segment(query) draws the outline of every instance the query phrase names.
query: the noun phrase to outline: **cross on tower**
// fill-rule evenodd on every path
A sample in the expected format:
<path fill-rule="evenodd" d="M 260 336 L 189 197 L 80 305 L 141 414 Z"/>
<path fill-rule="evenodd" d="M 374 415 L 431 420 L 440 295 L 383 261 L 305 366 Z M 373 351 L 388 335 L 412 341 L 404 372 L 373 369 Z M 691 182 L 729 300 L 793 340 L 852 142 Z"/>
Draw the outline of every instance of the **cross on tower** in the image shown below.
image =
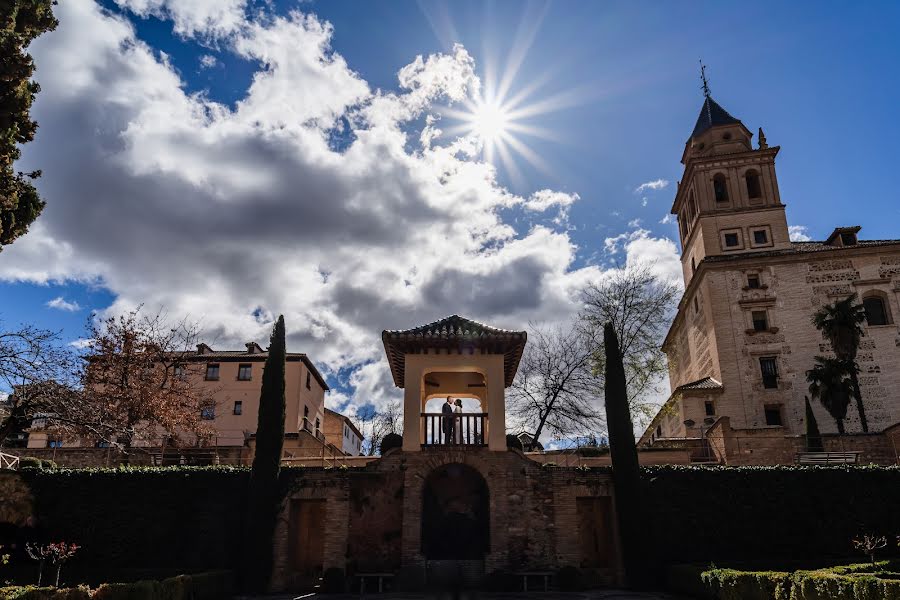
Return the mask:
<path fill-rule="evenodd" d="M 702 89 L 705 97 L 710 99 L 710 92 L 708 79 L 705 72 L 706 66 L 702 63 L 702 59 L 700 59 L 701 73 Z"/>

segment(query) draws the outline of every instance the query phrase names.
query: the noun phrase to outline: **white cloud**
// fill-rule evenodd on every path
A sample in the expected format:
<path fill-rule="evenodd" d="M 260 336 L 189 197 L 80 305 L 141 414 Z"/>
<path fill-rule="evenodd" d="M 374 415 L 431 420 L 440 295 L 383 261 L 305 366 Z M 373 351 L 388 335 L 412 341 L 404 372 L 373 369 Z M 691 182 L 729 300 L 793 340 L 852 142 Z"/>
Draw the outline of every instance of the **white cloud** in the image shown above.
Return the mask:
<path fill-rule="evenodd" d="M 638 228 L 642 225 L 642 220 L 640 218 L 636 218 L 628 222 L 628 226 L 631 228 Z"/>
<path fill-rule="evenodd" d="M 241 26 L 244 21 L 247 0 L 115 0 L 116 4 L 143 18 L 151 16 L 159 18 L 173 20 L 174 33 L 186 37 L 198 36 L 215 38 L 231 34 Z"/>
<path fill-rule="evenodd" d="M 625 257 L 624 266 L 629 267 L 641 264 L 650 264 L 653 272 L 658 276 L 677 283 L 681 285 L 683 276 L 678 251 L 674 242 L 667 238 L 651 238 L 650 231 L 639 228 L 632 231 L 604 239 L 604 249 L 608 255 L 615 256 L 624 253 Z"/>
<path fill-rule="evenodd" d="M 83 349 L 87 348 L 91 346 L 92 340 L 85 338 L 79 338 L 68 343 L 68 345 L 74 348 L 79 349 Z"/>
<path fill-rule="evenodd" d="M 47 307 L 69 312 L 76 312 L 82 309 L 77 302 L 67 302 L 61 295 L 45 303 Z"/>
<path fill-rule="evenodd" d="M 408 122 L 432 114 L 432 107 L 466 99 L 479 89 L 474 60 L 461 45 L 448 53 L 418 57 L 398 72 L 398 91 L 375 90 L 331 48 L 332 27 L 308 14 L 248 21 L 241 10 L 233 23 L 222 15 L 206 21 L 177 3 L 158 0 L 119 0 L 137 12 L 169 17 L 184 34 L 229 31 L 228 49 L 261 65 L 234 109 L 186 92 L 179 73 L 154 50 L 137 39 L 128 21 L 105 12 L 91 0 L 68 0 L 58 5 L 60 27 L 32 44 L 42 89 L 33 108 L 41 129 L 35 141 L 24 148 L 21 169 L 43 168 L 39 186 L 48 206 L 31 232 L 2 253 L 0 279 L 38 282 L 76 280 L 101 284 L 117 295 L 111 314 L 141 305 L 199 321 L 216 347 L 241 347 L 246 340 L 265 341 L 274 315 L 285 314 L 291 350 L 306 351 L 327 373 L 349 368 L 350 397 L 337 394 L 328 402 L 382 403 L 402 395 L 392 384 L 380 341 L 381 329 L 410 327 L 456 312 L 503 327 L 521 327 L 530 321 L 559 321 L 577 312 L 579 288 L 602 273 L 597 267 L 573 268 L 577 249 L 563 227 L 536 226 L 521 235 L 500 218 L 501 209 L 517 205 L 528 211 L 567 210 L 579 196 L 550 190 L 519 197 L 497 184 L 495 168 L 476 159 L 475 144 L 468 137 L 445 142 L 406 136 Z M 666 266 L 678 259 L 674 244 L 639 230 L 620 243 L 628 262 L 642 255 Z M 329 145 L 331 128 L 340 122 L 352 141 L 338 150 Z"/>
<path fill-rule="evenodd" d="M 808 229 L 806 226 L 798 225 L 792 225 L 788 227 L 790 240 L 798 242 L 811 241 L 812 239 L 808 234 Z"/>
<path fill-rule="evenodd" d="M 201 69 L 208 69 L 216 67 L 219 63 L 218 59 L 215 56 L 208 54 L 200 56 L 199 64 Z"/>
<path fill-rule="evenodd" d="M 674 214 L 667 214 L 658 222 L 661 224 L 671 224 L 676 222 L 676 218 Z"/>
<path fill-rule="evenodd" d="M 655 191 L 663 189 L 669 185 L 669 181 L 664 179 L 658 179 L 650 181 L 640 184 L 634 191 L 635 194 L 641 194 L 647 190 L 651 190 Z"/>

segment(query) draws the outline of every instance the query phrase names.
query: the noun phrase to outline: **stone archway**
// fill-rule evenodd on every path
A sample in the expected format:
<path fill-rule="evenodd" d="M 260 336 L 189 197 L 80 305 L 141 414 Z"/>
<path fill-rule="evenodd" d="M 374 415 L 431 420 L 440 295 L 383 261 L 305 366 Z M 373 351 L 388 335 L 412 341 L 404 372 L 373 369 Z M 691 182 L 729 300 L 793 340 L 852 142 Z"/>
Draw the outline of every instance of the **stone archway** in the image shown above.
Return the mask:
<path fill-rule="evenodd" d="M 426 560 L 482 560 L 490 550 L 490 506 L 488 485 L 480 473 L 470 466 L 459 463 L 450 463 L 435 468 L 426 478 L 422 497 L 421 550 Z"/>

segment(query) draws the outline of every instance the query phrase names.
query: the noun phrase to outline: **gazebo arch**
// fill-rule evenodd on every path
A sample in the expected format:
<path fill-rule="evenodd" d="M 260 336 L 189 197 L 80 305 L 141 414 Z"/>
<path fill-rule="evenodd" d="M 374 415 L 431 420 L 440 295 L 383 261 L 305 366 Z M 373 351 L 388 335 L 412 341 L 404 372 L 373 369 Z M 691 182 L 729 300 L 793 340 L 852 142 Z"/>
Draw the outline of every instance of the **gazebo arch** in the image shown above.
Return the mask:
<path fill-rule="evenodd" d="M 512 331 L 492 327 L 455 315 L 409 330 L 386 330 L 381 334 L 395 384 L 404 390 L 404 451 L 419 451 L 425 440 L 425 425 L 424 404 L 428 397 L 441 393 L 449 395 L 468 393 L 478 395 L 486 409 L 483 417 L 486 430 L 485 439 L 490 450 L 505 451 L 505 388 L 512 384 L 527 338 L 525 331 Z M 483 382 L 459 374 L 468 374 L 480 374 Z M 447 374 L 441 382 L 435 374 Z M 429 390 L 428 377 L 435 385 Z M 483 387 L 468 387 L 476 384 Z"/>

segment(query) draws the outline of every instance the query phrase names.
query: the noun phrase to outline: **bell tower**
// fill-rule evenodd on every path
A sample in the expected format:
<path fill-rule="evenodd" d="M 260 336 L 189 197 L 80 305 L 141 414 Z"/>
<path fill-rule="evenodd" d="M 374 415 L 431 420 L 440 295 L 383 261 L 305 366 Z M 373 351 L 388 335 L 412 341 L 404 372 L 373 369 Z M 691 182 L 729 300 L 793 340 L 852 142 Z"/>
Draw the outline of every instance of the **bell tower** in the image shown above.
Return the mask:
<path fill-rule="evenodd" d="M 752 134 L 739 119 L 732 116 L 711 97 L 703 66 L 702 72 L 704 99 L 696 124 L 686 144 L 681 161 L 684 165 L 684 171 L 671 212 L 677 216 L 682 252 L 682 262 L 685 285 L 689 283 L 698 265 L 707 257 L 791 248 L 784 206 L 781 201 L 775 171 L 775 158 L 780 148 L 768 146 L 763 131 L 759 129 L 757 149 L 752 146 Z"/>

